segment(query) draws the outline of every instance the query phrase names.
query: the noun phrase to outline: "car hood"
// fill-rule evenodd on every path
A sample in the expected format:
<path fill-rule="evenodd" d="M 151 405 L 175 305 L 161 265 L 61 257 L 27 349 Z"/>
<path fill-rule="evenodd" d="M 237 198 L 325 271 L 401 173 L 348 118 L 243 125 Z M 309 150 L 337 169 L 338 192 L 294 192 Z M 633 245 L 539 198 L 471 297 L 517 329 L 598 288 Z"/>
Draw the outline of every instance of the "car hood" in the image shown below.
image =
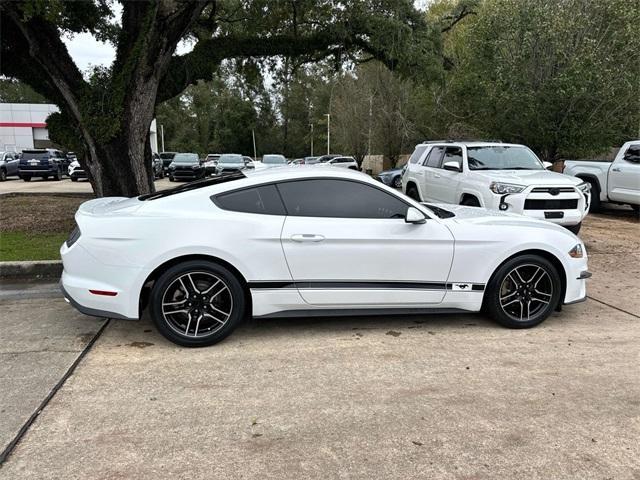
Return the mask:
<path fill-rule="evenodd" d="M 546 170 L 488 170 L 486 171 L 473 171 L 474 174 L 489 181 L 501 182 L 514 184 L 554 186 L 576 186 L 583 181 L 579 179 L 562 173 L 553 172 Z"/>
<path fill-rule="evenodd" d="M 240 168 L 244 168 L 245 166 L 244 162 L 232 163 L 226 162 L 228 163 L 219 163 L 217 164 L 218 168 L 223 168 L 221 169 L 228 168 L 233 168 L 237 169 Z"/>
<path fill-rule="evenodd" d="M 489 210 L 484 208 L 447 204 L 432 204 L 455 214 L 455 216 L 444 220 L 459 223 L 498 226 L 530 227 L 551 229 L 564 232 L 569 232 L 565 228 L 550 222 L 524 216 L 519 214 L 504 212 L 497 210 Z"/>
<path fill-rule="evenodd" d="M 401 168 L 396 168 L 383 171 L 378 174 L 380 176 L 392 175 L 393 174 L 401 173 L 404 167 L 399 167 Z"/>
<path fill-rule="evenodd" d="M 144 203 L 136 197 L 131 198 L 125 197 L 105 197 L 87 201 L 81 204 L 77 214 L 94 216 L 99 215 L 119 214 L 131 212 L 141 207 Z"/>
<path fill-rule="evenodd" d="M 168 166 L 173 167 L 189 167 L 200 166 L 200 163 L 198 162 L 181 162 L 177 163 L 172 161 L 170 165 Z"/>

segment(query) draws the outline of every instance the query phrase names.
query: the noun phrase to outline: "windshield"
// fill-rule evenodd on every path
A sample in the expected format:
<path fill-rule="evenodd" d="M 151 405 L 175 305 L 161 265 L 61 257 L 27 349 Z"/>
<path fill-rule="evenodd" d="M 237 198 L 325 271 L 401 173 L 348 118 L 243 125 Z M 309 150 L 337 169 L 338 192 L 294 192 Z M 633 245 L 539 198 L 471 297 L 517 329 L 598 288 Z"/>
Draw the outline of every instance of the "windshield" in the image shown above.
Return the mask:
<path fill-rule="evenodd" d="M 22 155 L 22 159 L 35 159 L 40 160 L 45 159 L 49 159 L 49 153 L 47 152 L 37 152 L 23 151 Z"/>
<path fill-rule="evenodd" d="M 197 154 L 187 153 L 179 153 L 174 156 L 173 161 L 175 163 L 199 163 L 199 160 Z"/>
<path fill-rule="evenodd" d="M 215 161 L 219 159 L 220 157 L 220 155 L 207 155 L 206 160 L 207 161 Z"/>
<path fill-rule="evenodd" d="M 174 158 L 176 154 L 172 152 L 162 152 L 164 153 L 160 153 L 160 158 L 165 159 L 172 159 Z"/>
<path fill-rule="evenodd" d="M 286 158 L 282 155 L 264 155 L 261 161 L 265 164 L 286 164 Z"/>
<path fill-rule="evenodd" d="M 234 163 L 232 164 L 244 163 L 244 161 L 241 155 L 237 154 L 223 154 L 225 155 L 221 155 L 218 161 L 219 164 L 227 164 Z"/>
<path fill-rule="evenodd" d="M 467 149 L 469 170 L 544 170 L 544 166 L 531 150 L 525 147 L 503 146 L 487 146 L 483 147 L 468 147 Z"/>

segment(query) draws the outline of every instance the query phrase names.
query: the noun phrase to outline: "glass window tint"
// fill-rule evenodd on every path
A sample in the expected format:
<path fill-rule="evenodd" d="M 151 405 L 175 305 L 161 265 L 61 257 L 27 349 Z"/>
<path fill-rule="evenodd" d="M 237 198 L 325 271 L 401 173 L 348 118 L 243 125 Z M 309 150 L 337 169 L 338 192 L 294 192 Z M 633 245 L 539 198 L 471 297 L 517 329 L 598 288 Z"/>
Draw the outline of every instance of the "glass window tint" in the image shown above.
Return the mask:
<path fill-rule="evenodd" d="M 277 185 L 285 204 L 288 215 L 298 216 L 346 218 L 379 218 L 383 219 L 404 218 L 408 207 L 403 201 L 389 194 L 374 187 L 362 183 L 344 180 L 322 179 L 284 182 Z"/>
<path fill-rule="evenodd" d="M 443 159 L 441 163 L 443 166 L 447 162 L 456 162 L 460 168 L 462 165 L 462 149 L 459 147 L 446 147 Z"/>
<path fill-rule="evenodd" d="M 413 164 L 418 162 L 422 156 L 427 147 L 426 145 L 421 145 L 417 146 L 410 158 L 408 162 L 409 163 Z"/>
<path fill-rule="evenodd" d="M 628 162 L 635 163 L 640 163 L 640 145 L 633 145 L 628 148 L 624 155 L 624 160 Z"/>
<path fill-rule="evenodd" d="M 274 185 L 267 185 L 223 194 L 216 196 L 216 204 L 221 208 L 226 210 L 249 213 L 277 215 L 285 215 L 285 210 L 279 195 Z"/>
<path fill-rule="evenodd" d="M 442 163 L 442 156 L 445 149 L 444 147 L 433 147 L 425 161 L 425 166 L 436 168 L 440 168 Z"/>

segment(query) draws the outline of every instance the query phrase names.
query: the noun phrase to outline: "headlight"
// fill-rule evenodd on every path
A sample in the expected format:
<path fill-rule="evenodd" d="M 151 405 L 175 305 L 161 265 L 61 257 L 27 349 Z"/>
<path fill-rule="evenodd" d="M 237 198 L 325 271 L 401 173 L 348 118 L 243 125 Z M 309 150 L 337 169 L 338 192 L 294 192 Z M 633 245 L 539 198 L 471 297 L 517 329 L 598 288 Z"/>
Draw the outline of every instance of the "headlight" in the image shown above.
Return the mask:
<path fill-rule="evenodd" d="M 524 186 L 512 184 L 496 182 L 492 182 L 489 187 L 492 192 L 496 194 L 513 194 L 522 192 L 526 187 Z"/>
<path fill-rule="evenodd" d="M 583 249 L 581 244 L 577 244 L 568 252 L 570 257 L 575 258 L 582 258 L 584 253 Z"/>
<path fill-rule="evenodd" d="M 581 182 L 577 187 L 580 191 L 584 193 L 588 193 L 589 192 L 591 188 L 591 184 L 587 182 Z"/>

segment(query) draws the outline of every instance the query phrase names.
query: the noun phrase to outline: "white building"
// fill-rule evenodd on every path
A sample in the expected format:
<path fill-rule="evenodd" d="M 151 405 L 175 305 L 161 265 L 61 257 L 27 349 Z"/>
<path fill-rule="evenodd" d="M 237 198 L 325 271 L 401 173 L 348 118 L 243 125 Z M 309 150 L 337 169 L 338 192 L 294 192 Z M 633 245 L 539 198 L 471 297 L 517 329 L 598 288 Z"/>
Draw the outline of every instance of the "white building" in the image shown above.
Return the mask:
<path fill-rule="evenodd" d="M 59 111 L 56 105 L 50 104 L 4 103 L 0 103 L 0 151 L 20 151 L 27 149 L 52 147 L 53 145 L 49 138 L 46 122 L 47 117 L 52 113 Z M 158 146 L 156 122 L 154 118 L 150 130 L 150 139 L 152 152 L 158 152 Z M 66 147 L 61 145 L 62 149 Z"/>

